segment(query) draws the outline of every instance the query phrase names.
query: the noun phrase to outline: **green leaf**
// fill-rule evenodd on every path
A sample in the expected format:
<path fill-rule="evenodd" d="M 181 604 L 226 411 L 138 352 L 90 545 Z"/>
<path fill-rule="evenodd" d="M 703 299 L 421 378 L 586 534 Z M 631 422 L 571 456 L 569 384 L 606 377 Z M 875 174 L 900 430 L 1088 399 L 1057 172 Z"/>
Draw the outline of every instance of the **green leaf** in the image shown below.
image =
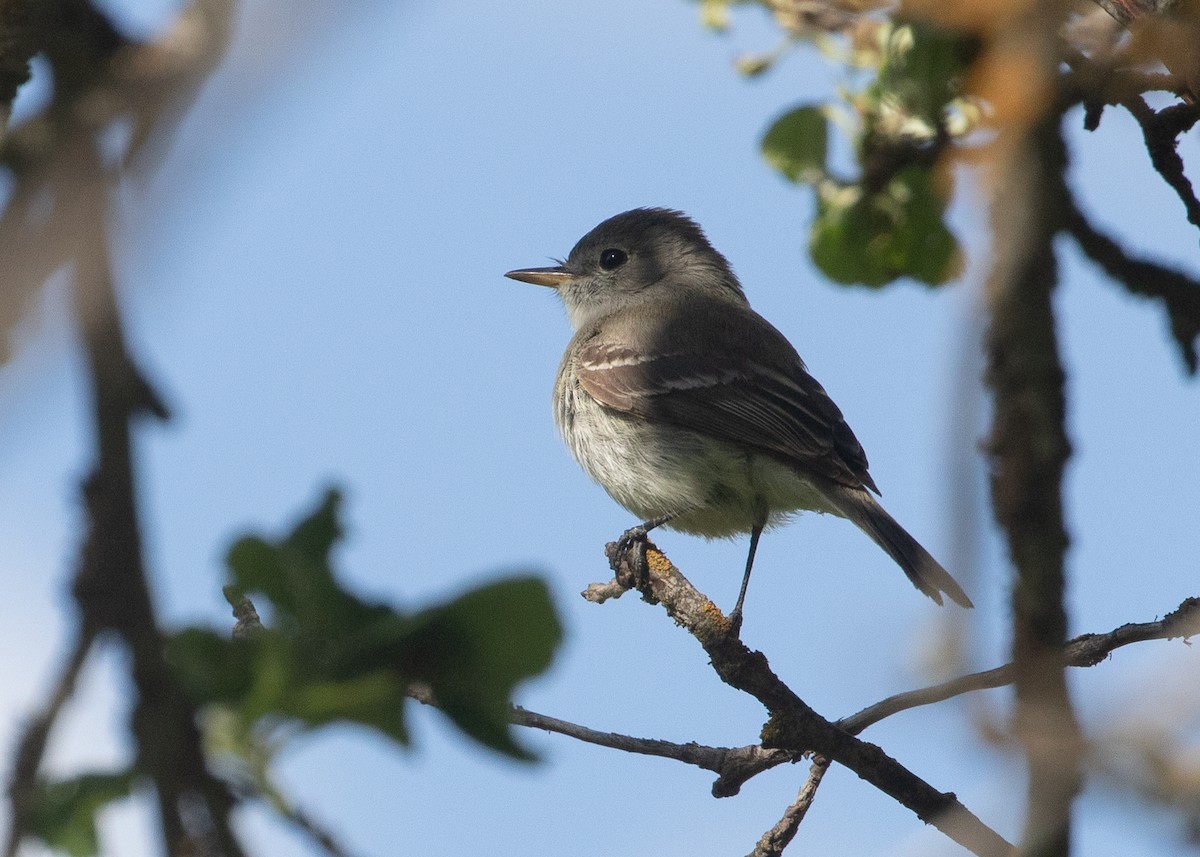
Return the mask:
<path fill-rule="evenodd" d="M 257 591 L 267 596 L 275 606 L 294 614 L 301 613 L 310 602 L 328 597 L 336 598 L 343 593 L 334 580 L 330 564 L 330 552 L 342 534 L 338 518 L 341 496 L 337 490 L 329 489 L 311 513 L 300 520 L 283 540 L 271 543 L 257 536 L 246 537 L 236 542 L 229 552 L 227 560 L 236 585 L 245 591 Z"/>
<path fill-rule="evenodd" d="M 202 705 L 219 702 L 231 703 L 243 698 L 253 684 L 257 647 L 253 641 L 233 641 L 208 629 L 187 628 L 169 637 L 167 641 L 167 657 L 193 700 Z"/>
<path fill-rule="evenodd" d="M 827 151 L 827 121 L 824 113 L 819 106 L 807 105 L 793 109 L 775 120 L 762 139 L 761 150 L 765 159 L 792 182 L 812 182 L 824 174 Z"/>
<path fill-rule="evenodd" d="M 340 491 L 332 489 L 327 491 L 315 509 L 297 523 L 290 533 L 282 539 L 271 541 L 258 536 L 248 536 L 237 541 L 230 550 L 227 559 L 235 587 L 243 593 L 257 592 L 267 597 L 276 610 L 273 624 L 282 631 L 294 624 L 302 634 L 328 640 L 352 635 L 370 618 L 376 608 L 365 604 L 347 592 L 337 583 L 331 564 L 331 554 L 342 533 L 338 516 L 341 499 Z"/>
<path fill-rule="evenodd" d="M 286 710 L 310 726 L 318 726 L 342 720 L 373 728 L 402 744 L 409 743 L 403 715 L 408 683 L 395 673 L 380 670 L 343 681 L 311 682 L 297 689 Z"/>
<path fill-rule="evenodd" d="M 902 277 L 909 277 L 930 285 L 941 285 L 961 273 L 962 261 L 958 243 L 943 221 L 945 199 L 935 186 L 932 172 L 917 166 L 911 166 L 898 173 L 879 193 L 866 195 L 860 186 L 826 182 L 819 188 L 817 217 L 811 230 L 810 249 L 813 260 L 826 276 L 837 282 L 880 286 Z"/>
<path fill-rule="evenodd" d="M 374 729 L 404 745 L 409 741 L 404 719 L 408 688 L 416 680 L 430 685 L 442 709 L 469 735 L 498 750 L 520 758 L 531 758 L 508 734 L 512 689 L 522 679 L 546 670 L 562 632 L 543 582 L 529 577 L 498 581 L 409 617 L 385 605 L 365 602 L 338 585 L 331 558 L 341 533 L 338 492 L 331 491 L 283 537 L 270 538 L 254 535 L 239 539 L 227 557 L 236 592 L 227 594 L 235 605 L 240 591 L 268 601 L 266 626 L 235 640 L 200 629 L 185 630 L 169 640 L 169 657 L 195 699 L 210 706 L 206 716 L 223 730 L 222 746 L 262 783 L 268 783 L 267 768 L 279 745 L 298 732 L 341 720 Z"/>
<path fill-rule="evenodd" d="M 96 825 L 96 815 L 108 803 L 128 796 L 136 777 L 131 767 L 122 771 L 84 774 L 66 779 L 39 782 L 33 796 L 30 818 L 30 832 L 41 840 L 49 849 L 66 853 L 74 857 L 89 857 L 98 853 L 99 847 Z"/>
<path fill-rule="evenodd" d="M 547 669 L 563 634 L 544 581 L 527 577 L 503 580 L 475 589 L 444 605 L 423 611 L 413 619 L 418 624 L 409 639 L 409 650 L 405 655 L 411 675 L 429 684 L 441 709 L 464 731 L 489 747 L 517 758 L 532 759 L 532 754 L 513 741 L 509 719 L 512 691 L 516 684 Z"/>

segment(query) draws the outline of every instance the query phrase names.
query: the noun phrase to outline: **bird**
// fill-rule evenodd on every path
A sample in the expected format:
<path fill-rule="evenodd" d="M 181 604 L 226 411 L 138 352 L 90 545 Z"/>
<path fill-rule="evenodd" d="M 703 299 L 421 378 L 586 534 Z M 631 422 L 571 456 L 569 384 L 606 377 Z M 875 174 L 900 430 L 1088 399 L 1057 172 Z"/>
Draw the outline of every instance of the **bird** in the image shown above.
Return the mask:
<path fill-rule="evenodd" d="M 841 412 L 785 336 L 754 310 L 731 266 L 694 220 L 676 209 L 638 208 L 610 217 L 588 232 L 557 265 L 508 270 L 509 279 L 553 288 L 561 299 L 574 334 L 560 362 L 553 393 L 554 420 L 567 446 L 587 474 L 642 523 L 626 532 L 624 539 L 639 538 L 659 526 L 715 539 L 750 534 L 750 543 L 738 600 L 729 618 L 736 634 L 741 624 L 748 583 L 762 532 L 808 510 L 849 519 L 894 560 L 917 589 L 941 605 L 943 595 L 966 609 L 974 604 L 948 571 L 883 508 L 862 447 Z"/>

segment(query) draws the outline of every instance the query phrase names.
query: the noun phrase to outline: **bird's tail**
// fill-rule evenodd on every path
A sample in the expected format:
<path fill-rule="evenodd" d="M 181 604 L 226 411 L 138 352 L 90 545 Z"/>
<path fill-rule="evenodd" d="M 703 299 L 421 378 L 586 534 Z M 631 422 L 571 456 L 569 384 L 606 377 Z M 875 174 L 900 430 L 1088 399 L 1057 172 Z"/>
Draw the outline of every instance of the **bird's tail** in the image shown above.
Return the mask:
<path fill-rule="evenodd" d="M 973 607 L 971 600 L 945 568 L 898 523 L 867 490 L 841 487 L 841 490 L 830 492 L 828 498 L 843 515 L 859 527 L 889 554 L 904 571 L 915 587 L 941 605 L 943 593 L 960 606 L 967 608 Z"/>

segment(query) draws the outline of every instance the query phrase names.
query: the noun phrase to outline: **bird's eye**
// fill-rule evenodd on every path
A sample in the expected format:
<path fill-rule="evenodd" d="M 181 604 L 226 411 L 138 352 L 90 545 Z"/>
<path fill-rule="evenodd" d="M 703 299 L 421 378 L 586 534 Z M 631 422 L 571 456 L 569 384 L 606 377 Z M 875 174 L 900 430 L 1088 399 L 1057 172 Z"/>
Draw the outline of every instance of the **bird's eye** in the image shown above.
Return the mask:
<path fill-rule="evenodd" d="M 628 255 L 620 249 L 610 248 L 601 252 L 599 264 L 602 269 L 608 271 L 614 270 L 623 264 L 628 260 Z"/>

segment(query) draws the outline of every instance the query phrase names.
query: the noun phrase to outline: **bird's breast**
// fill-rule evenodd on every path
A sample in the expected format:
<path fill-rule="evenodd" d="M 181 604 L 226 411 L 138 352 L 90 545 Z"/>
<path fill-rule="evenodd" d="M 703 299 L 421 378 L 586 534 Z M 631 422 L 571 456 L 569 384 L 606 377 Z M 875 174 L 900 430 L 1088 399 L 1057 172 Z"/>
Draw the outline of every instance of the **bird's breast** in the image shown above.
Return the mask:
<path fill-rule="evenodd" d="M 641 521 L 668 515 L 676 516 L 667 527 L 710 537 L 726 537 L 748 532 L 756 525 L 778 523 L 798 510 L 832 511 L 820 490 L 789 466 L 766 454 L 738 448 L 727 442 L 670 424 L 654 423 L 602 406 L 566 373 L 559 378 L 554 395 L 555 422 L 569 450 L 588 475 Z"/>

